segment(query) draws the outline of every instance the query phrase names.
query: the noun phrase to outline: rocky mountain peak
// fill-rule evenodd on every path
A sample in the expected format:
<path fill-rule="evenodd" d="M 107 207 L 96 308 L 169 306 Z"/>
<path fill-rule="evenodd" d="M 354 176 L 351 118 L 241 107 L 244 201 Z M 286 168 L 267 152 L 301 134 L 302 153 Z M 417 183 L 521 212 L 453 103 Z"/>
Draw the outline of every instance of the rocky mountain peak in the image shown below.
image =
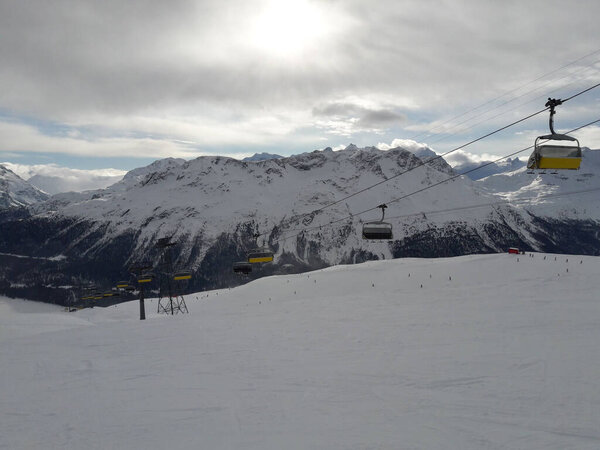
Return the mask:
<path fill-rule="evenodd" d="M 43 201 L 49 198 L 49 195 L 32 185 L 4 166 L 0 164 L 0 209 L 4 209 L 16 207 L 23 207 L 35 204 Z"/>

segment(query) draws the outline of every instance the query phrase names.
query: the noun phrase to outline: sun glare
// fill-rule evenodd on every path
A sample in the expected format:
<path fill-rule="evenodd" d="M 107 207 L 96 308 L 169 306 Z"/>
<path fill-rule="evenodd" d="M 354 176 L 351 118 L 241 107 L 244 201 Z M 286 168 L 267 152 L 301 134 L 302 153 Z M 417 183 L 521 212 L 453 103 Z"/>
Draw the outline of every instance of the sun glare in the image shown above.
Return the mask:
<path fill-rule="evenodd" d="M 258 15 L 254 25 L 252 43 L 259 50 L 278 56 L 292 56 L 314 47 L 321 37 L 325 36 L 327 27 L 322 12 L 316 5 L 307 0 L 281 0 L 279 1 L 270 1 Z"/>

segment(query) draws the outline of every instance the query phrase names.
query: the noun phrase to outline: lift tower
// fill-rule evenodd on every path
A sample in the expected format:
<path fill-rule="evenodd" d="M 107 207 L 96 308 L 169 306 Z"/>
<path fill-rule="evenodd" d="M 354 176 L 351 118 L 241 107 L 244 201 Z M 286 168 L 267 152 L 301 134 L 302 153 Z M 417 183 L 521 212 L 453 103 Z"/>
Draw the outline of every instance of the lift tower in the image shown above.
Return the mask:
<path fill-rule="evenodd" d="M 187 306 L 183 297 L 180 293 L 175 293 L 173 282 L 179 279 L 173 271 L 171 249 L 175 244 L 168 238 L 162 238 L 157 241 L 155 246 L 161 251 L 159 267 L 160 271 L 160 284 L 158 306 L 157 312 L 166 314 L 189 313 Z"/>

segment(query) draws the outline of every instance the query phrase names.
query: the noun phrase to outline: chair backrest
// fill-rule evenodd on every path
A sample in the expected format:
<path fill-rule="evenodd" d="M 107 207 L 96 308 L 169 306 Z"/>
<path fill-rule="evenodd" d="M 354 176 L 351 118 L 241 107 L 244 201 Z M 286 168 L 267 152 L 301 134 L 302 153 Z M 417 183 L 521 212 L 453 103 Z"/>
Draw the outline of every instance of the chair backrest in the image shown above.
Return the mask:
<path fill-rule="evenodd" d="M 575 146 L 553 145 L 548 145 L 544 144 L 539 146 L 537 150 L 541 158 L 581 158 L 582 153 L 580 148 Z"/>
<path fill-rule="evenodd" d="M 368 222 L 363 225 L 362 236 L 364 239 L 371 240 L 391 240 L 393 237 L 392 230 L 392 226 L 390 223 L 382 222 Z"/>

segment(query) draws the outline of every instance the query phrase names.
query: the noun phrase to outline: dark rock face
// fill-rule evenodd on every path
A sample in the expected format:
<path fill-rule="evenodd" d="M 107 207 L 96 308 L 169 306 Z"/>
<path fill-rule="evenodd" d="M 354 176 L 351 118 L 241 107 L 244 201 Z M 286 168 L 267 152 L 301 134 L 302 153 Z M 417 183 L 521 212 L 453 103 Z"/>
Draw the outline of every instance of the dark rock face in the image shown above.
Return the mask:
<path fill-rule="evenodd" d="M 561 220 L 549 218 L 535 217 L 533 222 L 537 229 L 534 233 L 536 239 L 540 244 L 542 251 L 546 252 L 600 256 L 600 225 L 597 221 L 589 220 Z"/>

